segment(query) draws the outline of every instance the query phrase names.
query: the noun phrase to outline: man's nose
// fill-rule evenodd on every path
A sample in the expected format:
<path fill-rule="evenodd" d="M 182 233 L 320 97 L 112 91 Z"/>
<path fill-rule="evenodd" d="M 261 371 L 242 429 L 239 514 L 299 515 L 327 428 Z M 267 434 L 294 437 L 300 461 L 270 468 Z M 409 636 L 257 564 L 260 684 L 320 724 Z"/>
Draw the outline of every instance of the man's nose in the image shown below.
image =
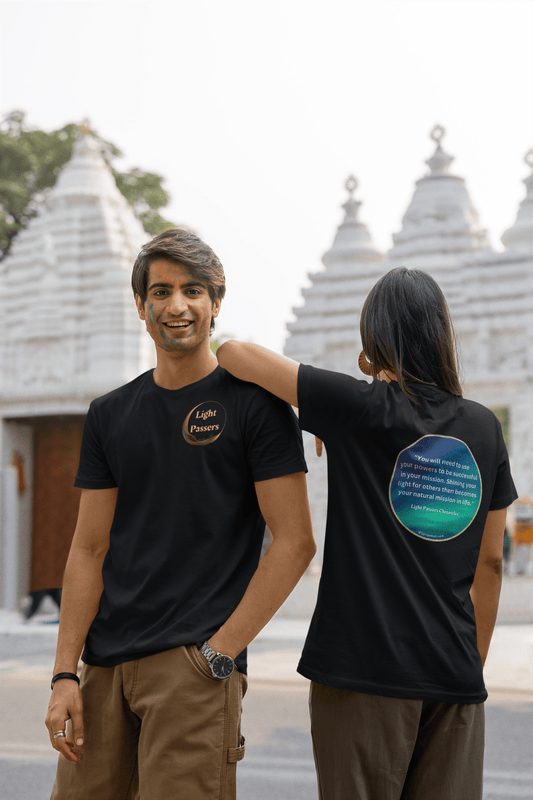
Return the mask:
<path fill-rule="evenodd" d="M 171 296 L 167 308 L 168 312 L 174 315 L 178 315 L 182 313 L 186 310 L 187 306 L 186 299 L 184 295 L 180 292 L 174 292 Z"/>

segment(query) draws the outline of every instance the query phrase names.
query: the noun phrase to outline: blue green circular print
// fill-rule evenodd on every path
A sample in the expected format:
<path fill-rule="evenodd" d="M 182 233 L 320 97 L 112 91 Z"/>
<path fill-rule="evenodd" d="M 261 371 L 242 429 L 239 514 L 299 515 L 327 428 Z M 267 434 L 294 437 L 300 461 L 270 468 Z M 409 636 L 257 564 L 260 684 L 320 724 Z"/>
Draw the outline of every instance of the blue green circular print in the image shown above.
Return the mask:
<path fill-rule="evenodd" d="M 389 493 L 391 506 L 400 523 L 415 535 L 430 541 L 446 541 L 462 533 L 472 522 L 479 508 L 482 492 L 481 478 L 477 464 L 468 446 L 457 438 L 435 435 L 427 435 L 402 451 L 398 456 L 391 480 Z"/>

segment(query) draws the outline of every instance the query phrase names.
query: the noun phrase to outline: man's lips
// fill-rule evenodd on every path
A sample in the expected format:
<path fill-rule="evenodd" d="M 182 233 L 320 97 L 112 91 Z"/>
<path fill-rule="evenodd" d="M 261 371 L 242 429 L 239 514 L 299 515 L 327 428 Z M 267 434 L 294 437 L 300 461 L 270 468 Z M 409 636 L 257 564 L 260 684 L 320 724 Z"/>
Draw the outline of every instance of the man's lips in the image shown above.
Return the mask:
<path fill-rule="evenodd" d="M 188 327 L 193 324 L 193 320 L 177 320 L 175 321 L 167 321 L 162 323 L 165 327 L 173 329 L 184 329 Z"/>

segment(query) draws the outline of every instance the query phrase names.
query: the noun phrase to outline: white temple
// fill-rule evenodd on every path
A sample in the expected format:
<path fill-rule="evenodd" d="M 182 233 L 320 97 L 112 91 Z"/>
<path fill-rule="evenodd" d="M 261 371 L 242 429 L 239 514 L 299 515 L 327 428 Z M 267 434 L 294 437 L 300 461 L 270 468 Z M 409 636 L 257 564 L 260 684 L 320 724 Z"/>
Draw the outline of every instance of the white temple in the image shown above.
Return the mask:
<path fill-rule="evenodd" d="M 130 283 L 131 266 L 141 245 L 150 238 L 119 191 L 92 137 L 83 134 L 75 145 L 73 155 L 38 214 L 16 238 L 11 253 L 0 265 L 0 311 L 3 323 L 0 338 L 0 607 L 15 608 L 28 589 L 56 588 L 75 523 L 78 496 L 72 488 L 84 417 L 91 400 L 140 374 L 154 364 L 153 346 L 136 314 Z M 322 258 L 324 268 L 309 275 L 311 286 L 303 290 L 304 304 L 295 310 L 296 321 L 289 323 L 285 353 L 299 361 L 364 377 L 356 365 L 360 350 L 359 315 L 369 288 L 390 268 L 401 265 L 426 269 L 438 280 L 448 299 L 459 339 L 465 395 L 495 409 L 508 430 L 513 472 L 520 496 L 533 495 L 533 214 L 533 172 L 525 181 L 528 194 L 520 206 L 515 224 L 502 235 L 503 252 L 492 250 L 462 178 L 449 171 L 453 159 L 440 144 L 445 131 L 438 125 L 431 134 L 437 149 L 427 161 L 428 172 L 416 182 L 415 192 L 387 255 L 377 249 L 366 225 L 358 219 L 361 202 L 353 197 L 358 182 L 351 176 L 346 183 L 349 195 L 332 247 Z M 305 435 L 309 492 L 319 550 L 314 571 L 307 583 L 303 580 L 284 607 L 284 613 L 307 615 L 312 607 L 321 557 L 327 497 L 327 456 L 315 457 L 313 437 Z M 525 161 L 533 169 L 533 149 Z"/>
<path fill-rule="evenodd" d="M 441 144 L 445 129 L 436 125 L 430 136 L 436 143 L 435 153 L 425 162 L 430 169 L 416 184 L 412 200 L 403 218 L 401 231 L 393 235 L 393 245 L 386 257 L 375 248 L 367 229 L 356 217 L 360 203 L 351 198 L 357 182 L 351 177 L 346 184 L 350 197 L 344 207 L 346 212 L 330 250 L 323 257 L 324 269 L 310 274 L 311 287 L 303 289 L 304 305 L 293 310 L 297 320 L 289 323 L 285 354 L 299 361 L 365 378 L 356 366 L 360 350 L 359 319 L 365 297 L 376 281 L 391 268 L 402 266 L 425 269 L 438 281 L 448 300 L 458 339 L 465 396 L 493 408 L 507 429 L 514 476 L 520 496 L 533 495 L 533 286 L 533 173 L 525 180 L 527 195 L 520 207 L 515 225 L 501 236 L 505 251 L 497 252 L 490 246 L 486 232 L 481 227 L 463 179 L 449 172 L 453 157 L 447 154 Z M 321 558 L 326 506 L 326 453 L 318 460 L 315 454 L 313 437 L 305 435 L 309 493 L 318 547 L 317 563 Z M 526 163 L 533 168 L 533 149 L 526 157 Z"/>
<path fill-rule="evenodd" d="M 47 575 L 31 576 L 31 583 L 42 589 L 48 580 L 58 581 L 52 574 L 63 557 L 64 543 L 53 540 L 64 517 L 71 526 L 72 505 L 77 505 L 77 494 L 69 489 L 76 467 L 84 415 L 92 399 L 134 378 L 154 364 L 153 346 L 137 315 L 130 283 L 132 264 L 141 246 L 150 238 L 118 189 L 93 137 L 84 132 L 74 145 L 73 154 L 35 218 L 15 238 L 11 253 L 0 265 L 0 312 L 3 324 L 0 340 L 0 577 L 1 605 L 12 609 L 29 588 L 32 550 L 51 560 Z"/>

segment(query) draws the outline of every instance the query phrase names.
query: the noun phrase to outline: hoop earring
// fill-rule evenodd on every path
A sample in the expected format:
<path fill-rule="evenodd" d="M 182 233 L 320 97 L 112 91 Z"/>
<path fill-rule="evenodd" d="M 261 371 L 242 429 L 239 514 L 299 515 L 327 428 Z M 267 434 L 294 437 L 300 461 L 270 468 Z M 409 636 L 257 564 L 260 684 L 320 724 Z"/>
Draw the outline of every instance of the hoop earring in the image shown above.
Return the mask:
<path fill-rule="evenodd" d="M 372 374 L 372 367 L 371 363 L 367 359 L 363 349 L 359 355 L 358 364 L 359 368 L 364 375 L 371 376 Z"/>

